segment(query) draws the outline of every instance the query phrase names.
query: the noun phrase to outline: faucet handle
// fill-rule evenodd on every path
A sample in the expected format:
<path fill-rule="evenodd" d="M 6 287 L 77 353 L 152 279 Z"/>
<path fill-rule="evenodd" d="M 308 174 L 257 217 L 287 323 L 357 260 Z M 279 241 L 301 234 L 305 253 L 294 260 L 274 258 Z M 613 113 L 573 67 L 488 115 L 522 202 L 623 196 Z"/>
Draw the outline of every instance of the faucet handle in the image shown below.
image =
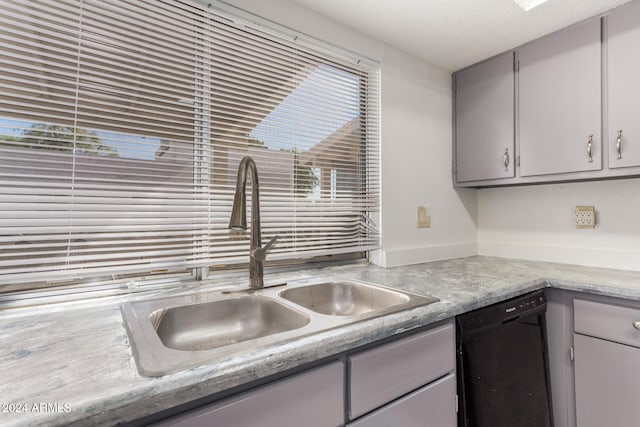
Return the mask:
<path fill-rule="evenodd" d="M 253 256 L 256 260 L 261 261 L 265 261 L 267 253 L 276 242 L 279 236 L 275 235 L 277 236 L 272 237 L 264 246 L 260 248 L 256 248 L 253 252 Z"/>
<path fill-rule="evenodd" d="M 264 249 L 266 253 L 267 252 L 270 250 L 273 245 L 275 245 L 276 242 L 279 237 L 278 235 L 275 235 L 264 245 L 262 249 Z"/>

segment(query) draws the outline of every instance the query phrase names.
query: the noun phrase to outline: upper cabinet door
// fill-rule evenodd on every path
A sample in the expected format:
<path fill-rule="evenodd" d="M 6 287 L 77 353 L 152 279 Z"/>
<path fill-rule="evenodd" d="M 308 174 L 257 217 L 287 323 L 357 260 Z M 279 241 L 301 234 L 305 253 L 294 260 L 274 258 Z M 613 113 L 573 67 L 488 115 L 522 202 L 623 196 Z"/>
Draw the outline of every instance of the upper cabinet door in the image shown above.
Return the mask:
<path fill-rule="evenodd" d="M 456 74 L 455 110 L 456 114 L 456 163 L 457 169 L 456 178 L 457 182 L 464 182 L 514 177 L 514 80 L 513 53 L 509 52 L 464 70 Z"/>
<path fill-rule="evenodd" d="M 519 135 L 520 171 L 522 176 L 530 176 L 596 170 L 602 169 L 601 150 L 601 20 L 593 20 L 561 31 L 527 45 L 519 51 Z"/>
<path fill-rule="evenodd" d="M 607 28 L 608 40 L 608 80 L 609 98 L 608 103 L 609 119 L 608 133 L 606 137 L 609 142 L 609 168 L 640 166 L 640 120 L 638 116 L 638 95 L 640 91 L 640 15 L 640 3 L 636 1 L 616 10 L 609 15 Z"/>

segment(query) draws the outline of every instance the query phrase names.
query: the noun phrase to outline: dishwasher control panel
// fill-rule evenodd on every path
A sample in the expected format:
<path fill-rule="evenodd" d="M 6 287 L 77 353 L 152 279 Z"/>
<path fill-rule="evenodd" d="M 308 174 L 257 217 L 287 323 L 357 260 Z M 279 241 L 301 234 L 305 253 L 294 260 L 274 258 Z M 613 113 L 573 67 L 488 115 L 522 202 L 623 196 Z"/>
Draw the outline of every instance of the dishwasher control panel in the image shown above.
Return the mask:
<path fill-rule="evenodd" d="M 539 295 L 532 295 L 526 298 L 519 297 L 515 300 L 510 301 L 500 304 L 503 310 L 505 315 L 513 316 L 514 315 L 519 315 L 524 312 L 528 311 L 542 305 L 546 304 L 546 299 L 543 293 Z"/>
<path fill-rule="evenodd" d="M 464 330 L 468 330 L 478 329 L 493 325 L 493 326 L 511 321 L 520 317 L 546 310 L 546 305 L 547 301 L 543 291 L 539 290 L 498 303 L 488 307 L 484 307 L 464 314 L 457 317 L 459 326 Z"/>

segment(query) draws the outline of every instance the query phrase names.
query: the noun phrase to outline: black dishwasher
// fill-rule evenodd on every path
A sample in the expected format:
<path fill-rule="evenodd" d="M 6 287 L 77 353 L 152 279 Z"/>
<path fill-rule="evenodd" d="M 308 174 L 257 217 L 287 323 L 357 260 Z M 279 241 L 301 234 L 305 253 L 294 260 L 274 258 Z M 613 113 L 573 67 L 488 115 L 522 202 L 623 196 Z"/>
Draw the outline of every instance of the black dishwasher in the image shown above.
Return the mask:
<path fill-rule="evenodd" d="M 547 347 L 545 314 L 547 304 L 543 291 L 537 291 L 461 315 L 456 318 L 457 332 L 457 354 L 459 413 L 459 427 L 553 427 Z"/>

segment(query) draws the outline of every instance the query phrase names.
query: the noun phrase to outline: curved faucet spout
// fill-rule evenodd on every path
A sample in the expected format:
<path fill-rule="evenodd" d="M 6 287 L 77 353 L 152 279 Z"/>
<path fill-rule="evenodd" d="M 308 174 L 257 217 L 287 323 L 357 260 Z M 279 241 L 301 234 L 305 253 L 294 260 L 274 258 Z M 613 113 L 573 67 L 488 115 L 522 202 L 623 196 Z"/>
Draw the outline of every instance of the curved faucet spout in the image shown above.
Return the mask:
<path fill-rule="evenodd" d="M 251 209 L 250 261 L 249 264 L 249 279 L 251 288 L 259 288 L 263 287 L 263 266 L 267 253 L 276 240 L 278 236 L 273 237 L 269 243 L 263 248 L 261 241 L 260 212 L 259 201 L 259 183 L 257 167 L 252 157 L 246 156 L 239 163 L 236 185 L 233 206 L 229 224 L 229 228 L 233 230 L 246 230 L 247 226 L 246 215 L 246 191 L 247 175 L 251 174 Z"/>
<path fill-rule="evenodd" d="M 246 209 L 246 189 L 247 177 L 249 173 L 251 174 L 252 194 L 252 231 L 256 228 L 254 226 L 257 219 L 258 228 L 260 227 L 259 188 L 259 183 L 257 167 L 252 157 L 246 156 L 241 161 L 238 168 L 234 199 L 229 225 L 229 228 L 233 230 L 247 230 Z M 258 245 L 260 245 L 260 235 L 257 235 Z"/>

